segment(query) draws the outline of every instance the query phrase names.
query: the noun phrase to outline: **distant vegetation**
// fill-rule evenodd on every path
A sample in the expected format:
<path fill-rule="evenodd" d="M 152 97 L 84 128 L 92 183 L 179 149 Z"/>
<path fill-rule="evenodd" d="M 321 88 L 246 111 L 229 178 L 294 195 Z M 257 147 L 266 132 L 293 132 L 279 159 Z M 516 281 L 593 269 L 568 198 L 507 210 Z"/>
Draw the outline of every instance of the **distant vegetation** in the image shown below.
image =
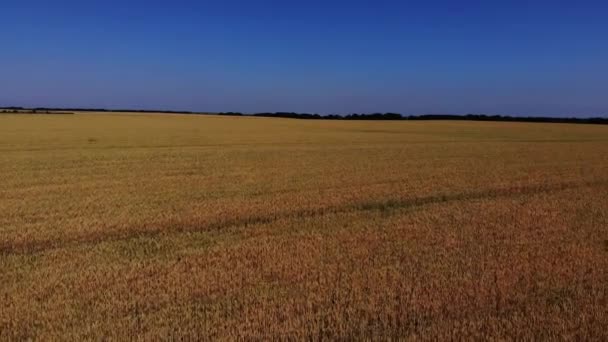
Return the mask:
<path fill-rule="evenodd" d="M 0 114 L 74 114 L 73 112 L 59 111 L 53 111 L 44 109 L 32 109 L 16 108 L 10 107 L 12 108 L 8 108 L 0 109 Z"/>
<path fill-rule="evenodd" d="M 35 108 L 15 107 L 0 107 L 0 113 L 49 113 L 55 114 L 63 112 L 118 112 L 141 113 L 160 113 L 183 114 L 205 114 L 201 113 L 186 111 L 155 110 L 141 110 L 119 109 L 112 109 L 112 110 L 100 108 L 61 108 L 39 107 Z"/>
<path fill-rule="evenodd" d="M 451 120 L 484 121 L 527 122 L 550 123 L 569 123 L 592 124 L 608 124 L 608 117 L 595 117 L 587 118 L 565 117 L 535 117 L 481 114 L 469 114 L 465 115 L 443 114 L 405 115 L 397 113 L 384 113 L 358 114 L 356 113 L 345 115 L 332 114 L 326 115 L 306 113 L 284 112 L 266 112 L 251 114 L 246 114 L 239 112 L 222 112 L 218 113 L 185 111 L 157 110 L 108 109 L 98 108 L 46 108 L 0 107 L 0 113 L 59 114 L 71 114 L 74 112 L 115 112 L 138 113 L 157 113 L 180 114 L 198 114 L 230 116 L 245 116 L 266 117 L 300 119 L 319 120 Z"/>
<path fill-rule="evenodd" d="M 566 118 L 550 117 L 522 117 L 497 115 L 475 114 L 462 115 L 444 114 L 413 115 L 407 116 L 396 113 L 351 114 L 347 115 L 325 115 L 302 113 L 279 112 L 275 113 L 259 113 L 253 114 L 253 116 L 301 119 L 326 120 L 456 120 L 479 121 L 495 121 L 518 122 L 533 122 L 556 123 L 576 123 L 599 124 L 608 124 L 608 118 L 601 117 L 587 118 L 576 118 L 570 117 Z M 222 115 L 238 116 L 245 114 L 232 112 L 218 114 Z"/>

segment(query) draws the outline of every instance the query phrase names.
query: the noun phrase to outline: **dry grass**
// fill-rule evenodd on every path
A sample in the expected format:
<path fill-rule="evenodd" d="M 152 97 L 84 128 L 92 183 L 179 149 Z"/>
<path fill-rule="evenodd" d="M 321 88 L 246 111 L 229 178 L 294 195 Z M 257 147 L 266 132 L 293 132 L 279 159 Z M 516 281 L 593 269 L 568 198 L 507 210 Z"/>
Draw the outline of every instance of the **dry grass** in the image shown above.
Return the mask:
<path fill-rule="evenodd" d="M 285 339 L 545 339 L 606 340 L 608 334 L 608 127 L 587 125 L 457 122 L 345 122 L 165 115 L 76 114 L 68 116 L 0 115 L 0 340 L 53 339 Z"/>

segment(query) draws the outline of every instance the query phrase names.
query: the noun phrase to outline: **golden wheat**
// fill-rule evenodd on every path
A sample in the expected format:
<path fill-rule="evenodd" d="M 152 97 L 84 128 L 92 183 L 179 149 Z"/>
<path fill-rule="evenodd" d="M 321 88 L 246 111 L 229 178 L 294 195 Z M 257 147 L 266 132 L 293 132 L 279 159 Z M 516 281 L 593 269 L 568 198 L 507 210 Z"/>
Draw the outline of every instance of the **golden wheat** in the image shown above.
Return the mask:
<path fill-rule="evenodd" d="M 352 122 L 155 114 L 131 115 L 124 114 L 0 115 L 0 340 L 161 339 L 209 340 L 258 339 L 549 339 L 602 340 L 608 336 L 608 126 L 474 122 Z"/>

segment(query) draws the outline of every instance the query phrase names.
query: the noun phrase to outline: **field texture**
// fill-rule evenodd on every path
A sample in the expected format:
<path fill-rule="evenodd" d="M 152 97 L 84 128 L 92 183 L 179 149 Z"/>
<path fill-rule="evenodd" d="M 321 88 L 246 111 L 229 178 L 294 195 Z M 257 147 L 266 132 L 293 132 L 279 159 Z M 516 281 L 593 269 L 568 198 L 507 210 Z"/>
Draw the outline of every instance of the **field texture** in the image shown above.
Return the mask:
<path fill-rule="evenodd" d="M 172 115 L 78 114 L 74 115 L 0 115 L 0 340 L 163 339 L 400 339 L 547 339 L 608 340 L 608 126 L 471 122 L 354 122 Z"/>

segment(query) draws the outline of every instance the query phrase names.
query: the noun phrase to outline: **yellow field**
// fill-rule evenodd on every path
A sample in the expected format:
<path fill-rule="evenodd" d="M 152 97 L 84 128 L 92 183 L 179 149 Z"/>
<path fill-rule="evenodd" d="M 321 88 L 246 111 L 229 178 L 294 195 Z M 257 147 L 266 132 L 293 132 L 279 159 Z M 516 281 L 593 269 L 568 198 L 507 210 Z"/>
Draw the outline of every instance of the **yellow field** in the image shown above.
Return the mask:
<path fill-rule="evenodd" d="M 417 122 L 315 121 L 261 118 L 173 115 L 78 114 L 74 115 L 0 115 L 0 340 L 160 339 L 367 338 L 470 339 L 474 338 L 606 340 L 608 335 L 608 126 L 474 122 Z"/>

